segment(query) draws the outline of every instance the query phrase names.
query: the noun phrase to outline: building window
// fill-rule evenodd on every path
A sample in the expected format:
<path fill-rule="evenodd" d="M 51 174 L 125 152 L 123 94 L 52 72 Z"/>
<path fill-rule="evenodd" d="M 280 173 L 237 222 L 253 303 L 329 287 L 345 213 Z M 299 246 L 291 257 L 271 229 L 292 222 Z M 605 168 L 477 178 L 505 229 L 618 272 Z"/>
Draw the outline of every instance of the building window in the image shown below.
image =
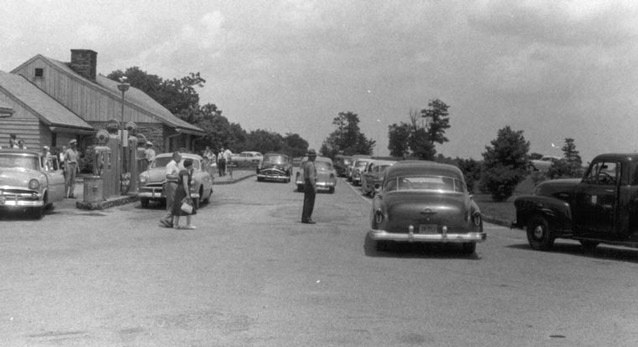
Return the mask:
<path fill-rule="evenodd" d="M 38 78 L 38 77 L 41 78 L 43 77 L 44 69 L 42 68 L 35 68 L 35 77 Z"/>

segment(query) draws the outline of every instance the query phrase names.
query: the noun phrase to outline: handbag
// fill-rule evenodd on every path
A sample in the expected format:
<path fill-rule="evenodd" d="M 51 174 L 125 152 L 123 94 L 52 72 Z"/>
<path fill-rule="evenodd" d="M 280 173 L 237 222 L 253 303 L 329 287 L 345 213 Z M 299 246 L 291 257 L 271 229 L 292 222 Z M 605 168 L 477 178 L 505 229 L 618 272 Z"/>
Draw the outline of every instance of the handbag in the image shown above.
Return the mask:
<path fill-rule="evenodd" d="M 188 214 L 192 214 L 193 210 L 193 206 L 192 203 L 189 198 L 184 198 L 182 201 L 180 208 L 183 212 Z"/>

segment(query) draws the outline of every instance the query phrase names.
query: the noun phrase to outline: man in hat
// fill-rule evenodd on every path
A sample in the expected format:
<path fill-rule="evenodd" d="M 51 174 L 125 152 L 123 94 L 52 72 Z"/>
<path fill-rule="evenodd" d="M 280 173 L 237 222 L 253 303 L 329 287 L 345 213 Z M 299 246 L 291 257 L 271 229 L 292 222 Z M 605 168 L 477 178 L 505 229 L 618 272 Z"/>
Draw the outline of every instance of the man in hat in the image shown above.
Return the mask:
<path fill-rule="evenodd" d="M 147 162 L 147 165 L 155 159 L 156 153 L 153 147 L 153 143 L 151 141 L 147 141 L 146 144 L 145 154 L 145 158 Z"/>
<path fill-rule="evenodd" d="M 73 139 L 69 142 L 70 149 L 69 147 L 64 153 L 65 179 L 65 197 L 70 198 L 75 198 L 74 194 L 76 173 L 77 171 L 79 154 L 77 150 L 77 140 Z"/>
<path fill-rule="evenodd" d="M 182 158 L 181 153 L 175 151 L 172 156 L 172 160 L 166 165 L 166 180 L 163 187 L 166 200 L 166 213 L 164 218 L 160 220 L 160 224 L 165 227 L 172 228 L 173 226 L 173 207 L 175 203 L 182 203 L 174 201 L 176 191 L 178 187 L 179 173 L 181 169 L 180 165 Z"/>
<path fill-rule="evenodd" d="M 317 154 L 314 149 L 309 149 L 307 154 L 308 160 L 304 162 L 303 166 L 304 188 L 304 202 L 302 216 L 302 223 L 309 224 L 315 224 L 311 217 L 313 212 L 317 188 L 316 184 L 317 176 L 317 172 L 315 162 Z"/>

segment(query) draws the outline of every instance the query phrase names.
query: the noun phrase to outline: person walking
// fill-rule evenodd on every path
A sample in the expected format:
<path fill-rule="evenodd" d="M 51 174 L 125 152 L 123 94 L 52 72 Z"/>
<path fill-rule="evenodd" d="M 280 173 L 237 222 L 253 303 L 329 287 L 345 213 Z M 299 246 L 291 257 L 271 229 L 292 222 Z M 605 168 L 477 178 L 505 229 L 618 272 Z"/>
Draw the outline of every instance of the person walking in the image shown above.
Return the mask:
<path fill-rule="evenodd" d="M 175 193 L 173 210 L 174 222 L 174 229 L 186 229 L 193 230 L 197 228 L 191 224 L 191 215 L 196 214 L 196 212 L 190 192 L 192 182 L 193 168 L 193 159 L 185 159 L 183 164 L 184 168 L 178 173 L 179 181 Z M 187 200 L 193 208 L 192 212 L 188 213 L 181 210 L 181 204 Z M 179 226 L 180 216 L 186 216 L 186 226 Z"/>
<path fill-rule="evenodd" d="M 219 152 L 217 158 L 218 164 L 218 168 L 219 176 L 221 177 L 225 175 L 226 163 L 226 161 L 224 153 L 224 148 L 222 147 Z"/>
<path fill-rule="evenodd" d="M 69 198 L 74 199 L 75 181 L 78 163 L 79 154 L 77 150 L 77 140 L 73 139 L 69 142 L 69 148 L 65 150 L 64 155 L 65 197 Z"/>
<path fill-rule="evenodd" d="M 164 226 L 169 228 L 173 227 L 173 208 L 175 204 L 175 193 L 178 185 L 180 168 L 179 169 L 179 164 L 182 158 L 180 153 L 176 151 L 177 152 L 173 152 L 172 159 L 166 166 L 166 181 L 163 188 L 166 200 L 166 214 L 164 218 L 159 221 Z"/>
<path fill-rule="evenodd" d="M 314 207 L 317 188 L 316 184 L 317 174 L 315 163 L 316 157 L 317 155 L 315 149 L 309 149 L 307 154 L 308 160 L 303 165 L 304 189 L 304 202 L 301 222 L 307 224 L 314 224 L 317 223 L 311 219 Z"/>

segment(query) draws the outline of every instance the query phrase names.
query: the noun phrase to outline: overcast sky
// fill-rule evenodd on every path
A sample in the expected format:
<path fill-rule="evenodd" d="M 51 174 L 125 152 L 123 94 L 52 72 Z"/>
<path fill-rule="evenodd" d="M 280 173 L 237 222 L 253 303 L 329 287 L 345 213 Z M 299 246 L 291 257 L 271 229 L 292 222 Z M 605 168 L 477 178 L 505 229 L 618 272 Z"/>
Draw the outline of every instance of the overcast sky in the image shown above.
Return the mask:
<path fill-rule="evenodd" d="M 560 147 L 566 137 L 573 138 L 585 161 L 604 151 L 638 151 L 638 1 L 583 0 L 575 1 L 415 1 L 401 0 L 319 1 L 283 0 L 251 1 L 63 0 L 4 0 L 2 5 L 0 70 L 8 72 L 37 54 L 69 62 L 71 49 L 92 49 L 98 53 L 98 74 L 135 66 L 164 78 L 179 78 L 196 71 L 208 82 L 199 92 L 202 103 L 215 103 L 230 121 L 238 123 L 246 130 L 264 129 L 282 133 L 298 133 L 317 149 L 333 129 L 332 120 L 340 111 L 358 113 L 362 132 L 379 142 L 374 153 L 387 154 L 387 125 L 409 120 L 409 111 L 427 108 L 430 100 L 439 99 L 450 106 L 449 143 L 437 147 L 438 152 L 447 156 L 479 159 L 499 129 L 509 125 L 515 130 L 523 130 L 533 152 L 558 155 L 562 152 L 552 148 L 552 143 Z"/>

